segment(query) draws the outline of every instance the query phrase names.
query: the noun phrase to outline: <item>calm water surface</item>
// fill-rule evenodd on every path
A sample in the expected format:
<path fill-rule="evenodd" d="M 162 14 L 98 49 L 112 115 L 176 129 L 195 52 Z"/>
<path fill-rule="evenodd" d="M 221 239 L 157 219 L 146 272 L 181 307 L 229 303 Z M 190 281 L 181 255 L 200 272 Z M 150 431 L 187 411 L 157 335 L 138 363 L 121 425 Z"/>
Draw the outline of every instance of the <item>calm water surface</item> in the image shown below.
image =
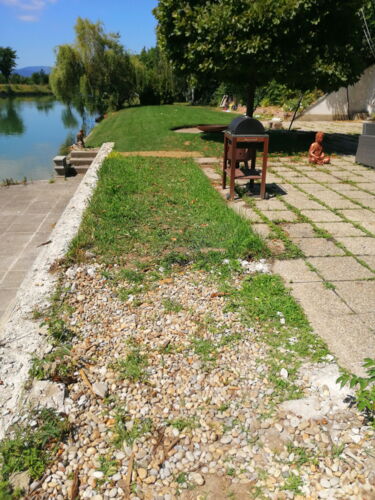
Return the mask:
<path fill-rule="evenodd" d="M 51 96 L 28 98 L 23 97 L 11 98 L 0 98 L 0 181 L 10 177 L 16 180 L 22 180 L 25 176 L 28 180 L 47 179 L 54 175 L 53 164 L 53 157 L 57 155 L 61 146 L 65 143 L 72 144 L 76 134 L 83 123 L 78 113 L 57 101 Z M 95 121 L 91 118 L 87 120 L 86 133 L 91 129 Z"/>

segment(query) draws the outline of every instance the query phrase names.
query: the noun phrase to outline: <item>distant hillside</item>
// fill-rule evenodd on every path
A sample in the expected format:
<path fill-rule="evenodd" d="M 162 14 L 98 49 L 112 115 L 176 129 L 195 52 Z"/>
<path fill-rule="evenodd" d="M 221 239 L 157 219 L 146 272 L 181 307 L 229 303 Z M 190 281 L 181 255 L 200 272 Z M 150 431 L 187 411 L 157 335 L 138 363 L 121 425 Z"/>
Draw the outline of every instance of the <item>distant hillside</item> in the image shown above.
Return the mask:
<path fill-rule="evenodd" d="M 25 77 L 30 77 L 33 73 L 38 72 L 42 70 L 49 75 L 50 71 L 51 73 L 52 67 L 48 66 L 29 66 L 31 67 L 18 68 L 13 71 L 13 73 L 15 73 Z"/>

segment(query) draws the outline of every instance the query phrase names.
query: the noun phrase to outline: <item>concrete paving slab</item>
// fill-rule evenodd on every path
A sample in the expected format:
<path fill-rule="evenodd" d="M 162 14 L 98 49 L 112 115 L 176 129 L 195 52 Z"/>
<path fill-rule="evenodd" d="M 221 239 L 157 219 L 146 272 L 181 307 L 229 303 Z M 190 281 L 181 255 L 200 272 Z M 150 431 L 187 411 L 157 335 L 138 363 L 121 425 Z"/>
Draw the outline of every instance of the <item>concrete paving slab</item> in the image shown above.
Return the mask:
<path fill-rule="evenodd" d="M 369 210 L 358 208 L 360 209 L 352 210 L 340 210 L 341 214 L 348 219 L 359 222 L 365 222 L 369 221 L 374 220 L 375 214 Z"/>
<path fill-rule="evenodd" d="M 16 255 L 21 252 L 24 247 L 29 243 L 34 233 L 4 233 L 0 242 L 0 255 Z"/>
<path fill-rule="evenodd" d="M 329 281 L 351 281 L 365 279 L 374 277 L 374 273 L 369 270 L 357 262 L 353 257 L 347 256 L 343 256 L 341 257 L 310 257 L 308 260 L 313 266 L 317 268 L 324 278 Z"/>
<path fill-rule="evenodd" d="M 339 248 L 332 242 L 324 238 L 314 237 L 316 238 L 292 238 L 292 240 L 302 251 L 305 255 L 309 257 L 314 256 L 337 256 L 344 255 L 343 250 Z"/>
<path fill-rule="evenodd" d="M 293 283 L 292 288 L 296 293 L 299 301 L 307 313 L 312 312 L 313 314 L 332 315 L 340 316 L 352 314 L 353 311 L 348 307 L 334 291 L 324 287 L 323 282 L 316 282 L 304 283 Z"/>
<path fill-rule="evenodd" d="M 308 209 L 315 210 L 320 210 L 322 209 L 322 205 L 313 200 L 310 200 L 307 196 L 303 197 L 301 196 L 297 197 L 293 196 L 289 198 L 286 201 L 296 208 L 300 210 Z"/>
<path fill-rule="evenodd" d="M 285 205 L 280 200 L 276 198 L 273 198 L 269 200 L 256 200 L 256 204 L 259 209 L 263 211 L 274 210 L 284 210 L 285 212 L 286 208 Z"/>
<path fill-rule="evenodd" d="M 371 268 L 372 269 L 375 271 L 375 256 L 373 255 L 371 256 L 362 256 L 359 258 L 368 264 Z"/>
<path fill-rule="evenodd" d="M 351 311 L 339 298 L 332 290 L 325 289 L 323 284 L 317 283 L 295 283 L 291 285 L 292 294 L 304 309 L 315 333 L 325 340 L 329 348 L 338 358 L 340 365 L 354 373 L 360 375 L 364 374 L 362 366 L 364 357 L 372 357 L 375 350 L 375 336 L 372 330 L 362 322 L 359 319 L 357 315 L 351 313 Z"/>
<path fill-rule="evenodd" d="M 344 183 L 335 183 L 334 186 L 332 184 L 331 188 L 332 186 L 335 190 L 336 191 L 340 193 L 347 194 L 347 192 L 356 191 L 360 191 L 356 187 L 350 184 Z"/>
<path fill-rule="evenodd" d="M 374 194 L 370 194 L 367 192 L 360 189 L 348 189 L 347 191 L 341 190 L 343 194 L 344 194 L 354 200 L 358 200 L 358 201 L 362 202 L 363 199 L 368 199 L 374 196 Z"/>
<path fill-rule="evenodd" d="M 0 231 L 0 272 L 1 276 L 0 295 L 0 308 L 2 312 L 0 316 L 0 323 L 5 312 L 13 300 L 20 284 L 31 267 L 35 259 L 43 248 L 38 246 L 43 242 L 47 241 L 52 230 L 76 189 L 83 176 L 77 176 L 66 180 L 59 178 L 52 184 L 47 181 L 37 181 L 23 185 L 10 186 L 6 188 L 0 187 L 0 197 L 3 207 L 0 211 L 1 226 Z"/>
<path fill-rule="evenodd" d="M 366 255 L 375 255 L 375 238 L 363 236 L 364 237 L 338 237 L 337 240 L 345 245 L 346 248 L 351 252 L 359 256 Z"/>
<path fill-rule="evenodd" d="M 12 271 L 8 271 L 6 274 L 6 285 L 12 288 L 18 287 L 24 278 L 25 274 L 22 270 L 13 271 L 12 269 Z M 5 277 L 5 272 L 4 275 Z"/>
<path fill-rule="evenodd" d="M 330 198 L 332 199 L 327 199 L 323 200 L 328 206 L 334 209 L 355 209 L 360 208 L 360 207 L 351 201 L 347 199 L 343 198 L 340 199 L 336 198 Z M 316 196 L 319 198 L 319 195 Z"/>
<path fill-rule="evenodd" d="M 364 324 L 374 333 L 375 333 L 375 313 L 367 313 L 363 314 L 358 314 L 357 316 L 360 321 Z"/>
<path fill-rule="evenodd" d="M 16 262 L 17 258 L 15 255 L 1 255 L 0 253 L 0 272 L 8 271 L 9 268 Z"/>
<path fill-rule="evenodd" d="M 374 234 L 375 234 L 375 222 L 370 222 L 362 221 L 361 220 L 360 225 L 368 231 Z"/>
<path fill-rule="evenodd" d="M 294 283 L 317 282 L 322 281 L 318 274 L 310 270 L 306 263 L 304 259 L 295 259 L 293 260 L 279 260 L 274 262 L 272 266 L 272 272 L 279 274 L 283 278 L 286 283 Z"/>
<path fill-rule="evenodd" d="M 271 228 L 266 224 L 261 223 L 257 223 L 252 225 L 252 229 L 258 234 L 264 238 L 267 238 L 271 232 Z"/>
<path fill-rule="evenodd" d="M 291 222 L 297 219 L 297 217 L 293 212 L 286 210 L 282 210 L 276 211 L 268 210 L 270 211 L 265 211 L 263 212 L 265 216 L 269 219 L 273 221 L 278 220 L 286 221 L 287 222 Z"/>
<path fill-rule="evenodd" d="M 312 238 L 317 236 L 311 224 L 305 223 L 300 223 L 290 224 L 286 223 L 281 225 L 282 228 L 288 237 L 301 238 Z"/>
<path fill-rule="evenodd" d="M 313 184 L 303 185 L 303 190 L 315 196 L 317 196 L 317 193 L 321 194 L 323 193 L 328 195 L 332 193 L 333 192 L 329 189 L 319 184 L 315 184 L 317 183 Z"/>
<path fill-rule="evenodd" d="M 375 197 L 368 195 L 368 197 L 359 199 L 358 202 L 360 203 L 367 208 L 369 208 L 373 210 L 375 209 Z M 375 218 L 375 213 L 374 216 Z"/>
<path fill-rule="evenodd" d="M 342 220 L 339 216 L 335 215 L 332 211 L 328 210 L 300 210 L 303 214 L 314 222 L 341 222 Z"/>
<path fill-rule="evenodd" d="M 368 281 L 342 282 L 335 283 L 335 288 L 336 292 L 348 305 L 355 313 L 375 313 L 375 281 L 370 280 Z"/>
<path fill-rule="evenodd" d="M 357 183 L 357 187 L 368 191 L 374 194 L 375 194 L 375 183 L 371 182 L 366 182 L 368 183 Z"/>
<path fill-rule="evenodd" d="M 312 182 L 320 182 L 328 184 L 335 184 L 343 181 L 334 176 L 333 175 L 321 172 L 316 172 L 314 176 L 313 177 Z"/>
<path fill-rule="evenodd" d="M 349 223 L 343 222 L 318 222 L 317 225 L 320 228 L 325 230 L 329 233 L 334 237 L 357 236 L 363 236 L 364 234 L 363 232 L 355 227 Z"/>

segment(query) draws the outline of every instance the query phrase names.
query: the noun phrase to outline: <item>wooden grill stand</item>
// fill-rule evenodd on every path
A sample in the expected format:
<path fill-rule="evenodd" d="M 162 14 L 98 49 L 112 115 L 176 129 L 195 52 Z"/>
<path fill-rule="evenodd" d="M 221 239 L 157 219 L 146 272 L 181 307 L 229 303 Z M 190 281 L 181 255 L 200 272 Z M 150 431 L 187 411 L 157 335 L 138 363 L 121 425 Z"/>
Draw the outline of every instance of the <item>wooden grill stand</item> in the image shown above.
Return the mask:
<path fill-rule="evenodd" d="M 234 135 L 227 131 L 224 134 L 224 155 L 223 164 L 222 187 L 226 188 L 227 175 L 229 175 L 230 181 L 230 192 L 229 199 L 233 201 L 234 195 L 235 179 L 249 180 L 252 187 L 254 180 L 261 179 L 260 197 L 265 199 L 266 181 L 266 175 L 268 155 L 269 139 L 269 135 Z M 256 146 L 259 142 L 263 144 L 263 150 L 262 169 L 260 174 L 255 170 L 256 156 Z M 237 162 L 246 160 L 251 158 L 251 168 L 249 171 L 246 167 L 245 172 L 237 168 Z M 237 142 L 243 143 L 247 143 L 245 148 L 237 148 Z M 244 158 L 244 151 L 249 149 L 248 158 Z M 253 148 L 248 142 L 254 144 Z"/>

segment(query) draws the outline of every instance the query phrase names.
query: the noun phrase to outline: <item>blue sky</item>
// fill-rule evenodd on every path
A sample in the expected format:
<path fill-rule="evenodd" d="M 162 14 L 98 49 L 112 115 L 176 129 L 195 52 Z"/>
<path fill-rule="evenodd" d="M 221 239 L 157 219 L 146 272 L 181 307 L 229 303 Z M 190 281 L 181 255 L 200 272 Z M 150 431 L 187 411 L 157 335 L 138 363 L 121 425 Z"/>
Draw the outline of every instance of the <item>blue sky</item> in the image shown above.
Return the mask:
<path fill-rule="evenodd" d="M 152 14 L 152 9 L 158 4 L 157 0 L 0 0 L 0 46 L 10 46 L 18 52 L 17 67 L 40 65 L 52 66 L 55 60 L 54 49 L 57 45 L 74 42 L 74 25 L 78 16 L 89 19 L 94 22 L 103 21 L 105 32 L 119 32 L 121 36 L 121 42 L 131 53 L 138 53 L 144 46 L 148 48 L 154 46 L 156 42 L 155 30 L 156 21 Z"/>

